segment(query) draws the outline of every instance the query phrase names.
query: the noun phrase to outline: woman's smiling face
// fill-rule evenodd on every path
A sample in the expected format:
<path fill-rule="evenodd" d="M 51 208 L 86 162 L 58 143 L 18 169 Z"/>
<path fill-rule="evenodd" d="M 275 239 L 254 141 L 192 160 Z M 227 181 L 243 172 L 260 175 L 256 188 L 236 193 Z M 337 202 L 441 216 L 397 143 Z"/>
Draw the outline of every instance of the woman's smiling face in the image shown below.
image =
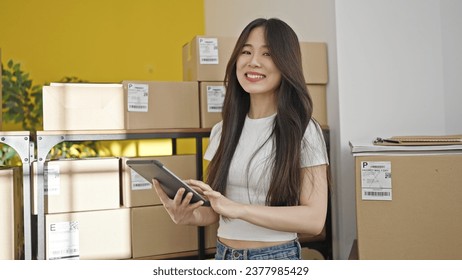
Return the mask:
<path fill-rule="evenodd" d="M 281 73 L 274 63 L 266 43 L 265 34 L 265 29 L 262 27 L 257 27 L 251 31 L 247 40 L 236 62 L 236 72 L 238 80 L 243 89 L 250 94 L 268 94 L 274 97 L 275 94 L 281 82 Z"/>

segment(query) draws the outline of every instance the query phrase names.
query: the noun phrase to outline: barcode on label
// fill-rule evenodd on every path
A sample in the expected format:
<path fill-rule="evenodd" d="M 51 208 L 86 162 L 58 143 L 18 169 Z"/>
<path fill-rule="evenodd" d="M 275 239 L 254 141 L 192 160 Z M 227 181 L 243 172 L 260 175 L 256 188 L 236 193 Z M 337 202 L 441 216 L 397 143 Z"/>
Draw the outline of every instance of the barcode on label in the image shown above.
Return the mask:
<path fill-rule="evenodd" d="M 129 107 L 129 109 L 147 109 L 147 106 L 143 105 L 134 105 L 130 104 Z"/>
<path fill-rule="evenodd" d="M 133 183 L 133 185 L 132 183 L 133 187 L 142 187 L 151 186 L 151 184 L 147 183 Z"/>
<path fill-rule="evenodd" d="M 73 253 L 78 253 L 78 249 L 76 248 L 68 248 L 70 249 L 54 250 L 53 249 L 52 254 L 55 255 L 67 255 Z"/>
<path fill-rule="evenodd" d="M 209 109 L 220 110 L 222 109 L 222 106 L 209 106 Z"/>
<path fill-rule="evenodd" d="M 368 196 L 377 197 L 382 197 L 391 196 L 391 193 L 389 192 L 376 192 L 366 191 L 365 190 L 364 195 Z"/>
<path fill-rule="evenodd" d="M 78 260 L 80 256 L 78 255 L 69 255 L 71 256 L 55 257 L 49 258 L 49 260 L 69 260 L 67 259 L 72 260 Z"/>

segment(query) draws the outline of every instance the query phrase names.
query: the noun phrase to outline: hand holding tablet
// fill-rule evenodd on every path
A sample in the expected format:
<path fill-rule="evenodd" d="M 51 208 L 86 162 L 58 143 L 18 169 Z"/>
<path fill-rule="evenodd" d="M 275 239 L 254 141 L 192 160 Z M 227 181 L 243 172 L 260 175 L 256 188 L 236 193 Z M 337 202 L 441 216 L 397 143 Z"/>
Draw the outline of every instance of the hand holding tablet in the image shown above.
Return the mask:
<path fill-rule="evenodd" d="M 210 202 L 203 196 L 184 182 L 177 176 L 160 162 L 156 160 L 136 159 L 131 159 L 133 160 L 128 160 L 126 164 L 149 182 L 151 183 L 153 179 L 158 180 L 162 188 L 171 199 L 173 199 L 175 195 L 180 188 L 184 188 L 186 191 L 184 192 L 183 199 L 190 191 L 193 195 L 191 202 L 194 203 L 200 201 L 204 202 L 203 206 L 210 206 Z"/>

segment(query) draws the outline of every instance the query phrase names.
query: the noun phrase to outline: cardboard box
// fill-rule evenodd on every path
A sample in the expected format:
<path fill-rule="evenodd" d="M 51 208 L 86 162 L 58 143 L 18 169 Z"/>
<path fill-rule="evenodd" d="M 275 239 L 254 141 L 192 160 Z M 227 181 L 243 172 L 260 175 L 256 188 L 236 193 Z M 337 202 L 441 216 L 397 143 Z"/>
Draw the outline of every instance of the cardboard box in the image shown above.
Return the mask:
<path fill-rule="evenodd" d="M 126 105 L 125 112 L 126 129 L 153 129 L 176 128 L 200 128 L 199 117 L 199 95 L 198 84 L 194 82 L 141 81 L 123 81 L 124 96 Z"/>
<path fill-rule="evenodd" d="M 205 227 L 205 232 L 204 230 L 205 238 L 205 249 L 207 249 L 216 248 L 217 238 L 217 232 L 219 224 L 218 222 L 211 225 Z"/>
<path fill-rule="evenodd" d="M 307 85 L 308 90 L 313 102 L 313 118 L 314 118 L 320 123 L 318 124 L 326 126 L 328 125 L 327 114 L 326 91 L 326 86 L 324 85 Z"/>
<path fill-rule="evenodd" d="M 237 38 L 233 37 L 215 36 L 205 36 L 199 35 L 194 37 L 191 41 L 182 46 L 183 80 L 186 81 L 224 81 L 227 64 L 235 45 Z"/>
<path fill-rule="evenodd" d="M 183 76 L 183 81 L 206 81 L 215 82 L 224 81 L 227 64 L 237 41 L 237 37 L 209 36 L 197 35 L 191 41 L 185 44 L 182 48 Z M 307 84 L 327 84 L 328 80 L 327 47 L 326 43 L 320 42 L 300 42 L 300 46 L 302 54 L 302 65 L 305 78 Z"/>
<path fill-rule="evenodd" d="M 43 86 L 43 130 L 119 130 L 124 129 L 124 122 L 123 89 L 121 84 L 73 84 L 53 83 L 49 86 Z"/>
<path fill-rule="evenodd" d="M 157 194 L 151 183 L 147 181 L 126 165 L 126 161 L 133 158 L 124 157 L 122 160 L 122 206 L 129 207 L 160 205 L 161 203 Z M 148 157 L 143 157 L 143 159 L 153 159 L 161 161 L 164 165 L 172 171 L 179 177 L 182 179 L 192 179 L 196 178 L 196 155 L 174 155 L 172 156 Z"/>
<path fill-rule="evenodd" d="M 197 253 L 198 247 L 198 231 L 197 227 L 193 226 L 178 225 L 174 224 L 163 206 L 158 206 L 138 207 L 132 208 L 132 252 L 133 258 L 170 254 L 193 251 L 192 254 Z"/>
<path fill-rule="evenodd" d="M 77 259 L 86 260 L 115 260 L 131 258 L 130 208 L 121 208 L 112 210 L 77 212 L 71 213 L 49 214 L 45 215 L 46 241 L 46 260 L 52 260 Z"/>
<path fill-rule="evenodd" d="M 370 145 L 372 152 L 355 152 L 356 180 L 357 247 L 359 260 L 381 259 L 398 260 L 408 259 L 413 260 L 462 259 L 462 240 L 460 236 L 462 229 L 462 221 L 460 217 L 462 209 L 462 146 L 453 146 L 451 150 L 444 151 L 440 147 L 397 147 L 385 148 Z M 351 147 L 359 147 L 354 142 Z M 372 151 L 378 149 L 383 150 L 379 152 Z"/>
<path fill-rule="evenodd" d="M 222 120 L 222 108 L 226 90 L 223 82 L 199 82 L 200 94 L 200 122 L 202 128 L 210 128 L 214 125 Z"/>
<path fill-rule="evenodd" d="M 44 192 L 44 209 L 45 213 L 55 213 L 96 210 L 115 209 L 120 207 L 120 158 L 88 158 L 86 159 L 68 159 L 56 160 L 45 162 L 44 171 L 45 181 L 48 181 L 47 188 Z M 37 182 L 38 178 L 37 169 L 37 162 L 32 163 L 33 177 L 33 213 L 37 215 Z"/>
<path fill-rule="evenodd" d="M 211 128 L 215 124 L 222 120 L 222 106 L 226 89 L 222 82 L 200 82 L 200 105 L 201 127 L 206 128 Z M 313 117 L 322 125 L 328 125 L 327 118 L 326 88 L 325 85 L 306 84 L 313 103 Z"/>
<path fill-rule="evenodd" d="M 19 167 L 7 167 L 0 169 L 0 260 L 8 260 L 23 259 L 24 251 L 24 226 L 22 210 L 22 175 Z"/>
<path fill-rule="evenodd" d="M 328 71 L 327 48 L 327 44 L 322 42 L 300 42 L 300 47 L 302 55 L 302 64 L 305 80 L 307 84 L 328 84 Z"/>

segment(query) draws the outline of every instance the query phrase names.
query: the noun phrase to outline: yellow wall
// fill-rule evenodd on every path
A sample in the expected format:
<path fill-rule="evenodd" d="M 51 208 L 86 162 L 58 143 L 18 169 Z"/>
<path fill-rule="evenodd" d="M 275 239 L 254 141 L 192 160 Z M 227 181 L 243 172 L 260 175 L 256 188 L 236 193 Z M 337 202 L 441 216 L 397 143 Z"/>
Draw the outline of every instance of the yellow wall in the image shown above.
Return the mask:
<path fill-rule="evenodd" d="M 85 0 L 73 1 L 51 0 L 36 1 L 22 0 L 2 0 L 0 6 L 0 48 L 2 52 L 2 61 L 4 66 L 10 58 L 20 63 L 23 70 L 28 73 L 36 86 L 59 80 L 66 76 L 73 76 L 92 82 L 119 82 L 123 80 L 162 80 L 173 81 L 182 79 L 182 69 L 181 48 L 183 44 L 191 40 L 196 34 L 204 34 L 204 0 L 139 0 L 125 1 L 103 0 Z M 169 144 L 161 140 L 137 143 L 136 151 L 147 145 L 149 151 L 155 150 L 155 154 L 162 154 L 168 151 Z M 133 154 L 132 146 L 125 143 L 112 143 L 111 147 L 116 154 Z M 3 130 L 17 130 L 18 126 L 4 123 Z"/>
<path fill-rule="evenodd" d="M 125 1 L 103 0 L 85 0 L 73 1 L 51 0 L 36 1 L 22 0 L 2 0 L 0 7 L 0 47 L 2 51 L 2 60 L 5 64 L 11 58 L 21 63 L 23 69 L 31 74 L 34 84 L 42 84 L 59 80 L 65 76 L 75 76 L 93 82 L 118 82 L 126 79 L 157 80 L 182 80 L 181 46 L 194 36 L 204 32 L 204 21 L 203 0 L 139 0 Z"/>

